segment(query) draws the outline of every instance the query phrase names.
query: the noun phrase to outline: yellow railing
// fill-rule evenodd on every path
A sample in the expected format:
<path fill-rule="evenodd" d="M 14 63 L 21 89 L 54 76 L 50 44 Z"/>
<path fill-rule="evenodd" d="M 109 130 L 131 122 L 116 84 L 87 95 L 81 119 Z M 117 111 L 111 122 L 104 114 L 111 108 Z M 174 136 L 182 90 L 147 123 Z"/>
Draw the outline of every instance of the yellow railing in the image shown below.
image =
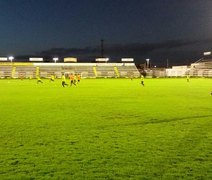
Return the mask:
<path fill-rule="evenodd" d="M 114 67 L 114 71 L 115 71 L 117 77 L 120 77 L 120 75 L 117 67 Z"/>
<path fill-rule="evenodd" d="M 12 74 L 11 75 L 13 79 L 15 76 L 16 68 L 14 65 L 12 69 Z"/>
<path fill-rule="evenodd" d="M 36 78 L 40 76 L 40 68 L 38 67 L 36 67 Z"/>
<path fill-rule="evenodd" d="M 93 70 L 95 77 L 97 77 L 97 71 L 95 66 L 94 65 Z"/>

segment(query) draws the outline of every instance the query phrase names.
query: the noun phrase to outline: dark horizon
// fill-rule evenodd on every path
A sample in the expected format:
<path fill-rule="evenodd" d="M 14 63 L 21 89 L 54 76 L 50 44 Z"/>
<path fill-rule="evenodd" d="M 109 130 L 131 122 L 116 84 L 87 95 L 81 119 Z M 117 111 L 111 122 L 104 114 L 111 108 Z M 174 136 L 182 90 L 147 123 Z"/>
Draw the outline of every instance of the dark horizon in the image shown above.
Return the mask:
<path fill-rule="evenodd" d="M 204 45 L 212 44 L 212 39 L 203 39 L 201 40 L 186 41 L 180 40 L 176 41 L 172 40 L 156 43 L 146 43 L 142 44 L 140 43 L 124 44 L 126 45 L 120 44 L 115 44 L 109 45 L 105 40 L 104 49 L 104 57 L 108 57 L 110 60 L 110 62 L 120 62 L 121 58 L 134 58 L 136 64 L 140 64 L 145 63 L 146 58 L 150 59 L 153 66 L 166 66 L 168 61 L 170 66 L 177 65 L 188 65 L 204 57 L 203 54 L 204 51 L 208 51 L 211 50 L 204 47 Z M 44 57 L 47 62 L 51 62 L 53 57 L 59 57 L 61 63 L 64 57 L 76 57 L 79 62 L 94 62 L 96 57 L 97 58 L 101 57 L 101 48 L 99 43 L 99 46 L 93 46 L 82 48 L 53 48 L 45 50 L 41 52 L 37 52 L 33 54 L 22 54 L 15 56 L 15 61 L 26 61 L 30 57 Z M 200 50 L 196 49 L 201 46 Z M 4 54 L 0 56 L 5 56 Z"/>

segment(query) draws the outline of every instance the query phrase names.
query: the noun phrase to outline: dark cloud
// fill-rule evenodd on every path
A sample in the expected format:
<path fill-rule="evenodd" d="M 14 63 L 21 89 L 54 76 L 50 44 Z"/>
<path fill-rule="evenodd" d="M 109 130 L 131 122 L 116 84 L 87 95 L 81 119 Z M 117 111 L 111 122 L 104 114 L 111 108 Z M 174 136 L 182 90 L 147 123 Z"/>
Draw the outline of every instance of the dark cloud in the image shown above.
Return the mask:
<path fill-rule="evenodd" d="M 118 44 L 109 44 L 105 43 L 104 48 L 105 56 L 110 58 L 112 62 L 117 62 L 123 57 L 131 57 L 135 58 L 136 63 L 143 63 L 146 58 L 150 58 L 156 63 L 154 64 L 164 65 L 165 60 L 168 59 L 173 62 L 173 65 L 180 64 L 184 64 L 193 60 L 195 60 L 201 57 L 203 51 L 210 50 L 212 43 L 212 39 L 204 39 L 200 40 L 171 40 L 162 42 L 154 43 L 140 43 Z M 79 48 L 53 48 L 36 53 L 37 56 L 48 57 L 58 56 L 62 58 L 69 56 L 73 57 L 77 57 L 79 61 L 93 61 L 96 57 L 100 57 L 101 53 L 101 49 L 100 46 L 89 46 L 91 47 Z"/>

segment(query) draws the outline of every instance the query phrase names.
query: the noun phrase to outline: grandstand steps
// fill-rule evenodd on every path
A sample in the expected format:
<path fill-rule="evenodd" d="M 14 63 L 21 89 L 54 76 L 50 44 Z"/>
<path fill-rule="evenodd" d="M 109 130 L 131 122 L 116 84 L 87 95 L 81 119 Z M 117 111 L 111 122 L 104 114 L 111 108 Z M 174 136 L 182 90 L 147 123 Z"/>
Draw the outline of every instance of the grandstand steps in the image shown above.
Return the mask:
<path fill-rule="evenodd" d="M 0 66 L 0 74 L 1 78 L 11 78 L 12 76 L 12 66 Z"/>
<path fill-rule="evenodd" d="M 48 78 L 54 75 L 58 78 L 61 78 L 62 73 L 63 74 L 81 74 L 81 77 L 87 78 L 88 77 L 92 78 L 99 77 L 132 77 L 130 76 L 138 77 L 141 75 L 140 74 L 136 67 L 134 63 L 128 63 L 130 64 L 122 63 L 20 63 L 16 63 L 12 65 L 0 65 L 0 77 L 3 78 L 12 77 L 17 78 L 21 77 L 22 78 L 35 78 L 39 76 L 42 78 Z"/>

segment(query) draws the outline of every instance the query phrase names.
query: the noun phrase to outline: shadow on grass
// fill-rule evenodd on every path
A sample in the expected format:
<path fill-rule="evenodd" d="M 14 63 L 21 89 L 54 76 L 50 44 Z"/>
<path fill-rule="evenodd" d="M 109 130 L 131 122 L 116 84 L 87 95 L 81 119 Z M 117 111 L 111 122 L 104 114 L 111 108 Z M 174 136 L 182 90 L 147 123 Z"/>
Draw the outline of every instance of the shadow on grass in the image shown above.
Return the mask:
<path fill-rule="evenodd" d="M 192 116 L 179 118 L 175 117 L 177 118 L 163 119 L 149 119 L 148 121 L 140 122 L 130 123 L 122 124 L 123 126 L 127 126 L 142 125 L 155 124 L 166 123 L 179 121 L 188 120 L 192 120 L 202 118 L 207 118 L 212 117 L 212 115 L 203 115 L 201 116 Z"/>

